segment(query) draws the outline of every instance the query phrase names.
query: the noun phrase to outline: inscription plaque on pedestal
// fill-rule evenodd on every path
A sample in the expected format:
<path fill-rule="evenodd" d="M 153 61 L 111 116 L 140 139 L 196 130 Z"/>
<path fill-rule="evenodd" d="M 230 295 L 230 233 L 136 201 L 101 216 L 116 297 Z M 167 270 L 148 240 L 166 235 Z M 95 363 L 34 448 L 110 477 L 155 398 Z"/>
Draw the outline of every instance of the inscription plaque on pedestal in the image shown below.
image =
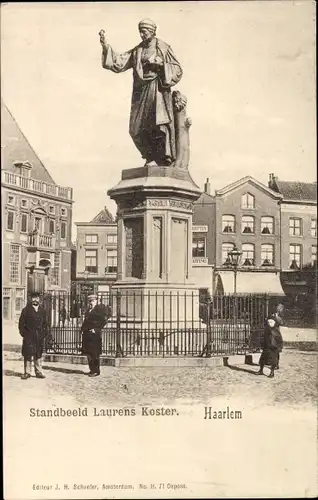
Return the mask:
<path fill-rule="evenodd" d="M 129 277 L 141 279 L 143 275 L 144 259 L 144 238 L 143 219 L 138 217 L 139 218 L 129 218 L 125 219 L 124 223 L 125 229 L 125 257 L 126 255 L 125 273 L 126 277 Z"/>

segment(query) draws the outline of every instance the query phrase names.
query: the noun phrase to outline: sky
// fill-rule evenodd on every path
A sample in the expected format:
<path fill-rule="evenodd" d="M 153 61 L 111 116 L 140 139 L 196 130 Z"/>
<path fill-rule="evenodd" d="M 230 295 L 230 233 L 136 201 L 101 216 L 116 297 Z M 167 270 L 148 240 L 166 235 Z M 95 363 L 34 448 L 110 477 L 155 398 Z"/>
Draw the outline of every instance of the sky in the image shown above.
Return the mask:
<path fill-rule="evenodd" d="M 74 188 L 73 222 L 89 221 L 106 205 L 115 216 L 116 205 L 107 195 L 107 191 L 119 182 L 122 169 L 142 166 L 143 162 L 128 133 L 132 80 L 132 71 L 117 75 L 102 68 L 98 31 L 105 28 L 107 40 L 116 51 L 122 52 L 139 44 L 138 23 L 142 18 L 152 18 L 157 24 L 157 36 L 171 46 L 183 68 L 183 78 L 176 88 L 188 97 L 187 113 L 192 120 L 190 131 L 191 150 L 190 169 L 193 179 L 202 189 L 206 177 L 210 178 L 212 192 L 249 174 L 267 185 L 269 173 L 273 173 L 283 180 L 316 181 L 315 26 L 315 3 L 309 0 L 295 2 L 287 0 L 269 1 L 200 2 L 172 2 L 12 3 L 2 4 L 1 27 L 1 96 L 30 143 L 57 183 Z"/>

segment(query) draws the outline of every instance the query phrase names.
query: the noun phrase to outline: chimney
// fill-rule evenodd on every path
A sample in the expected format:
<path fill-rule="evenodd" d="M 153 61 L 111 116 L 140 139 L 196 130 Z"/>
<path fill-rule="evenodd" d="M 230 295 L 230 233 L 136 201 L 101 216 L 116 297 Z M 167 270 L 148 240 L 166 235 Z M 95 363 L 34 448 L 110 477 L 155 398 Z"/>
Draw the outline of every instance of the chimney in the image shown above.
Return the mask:
<path fill-rule="evenodd" d="M 277 178 L 274 173 L 270 173 L 269 175 L 269 179 L 268 186 L 269 188 L 273 189 L 275 188 L 275 184 L 277 180 Z"/>
<path fill-rule="evenodd" d="M 205 183 L 204 186 L 204 192 L 210 195 L 210 183 L 209 178 L 207 178 Z"/>

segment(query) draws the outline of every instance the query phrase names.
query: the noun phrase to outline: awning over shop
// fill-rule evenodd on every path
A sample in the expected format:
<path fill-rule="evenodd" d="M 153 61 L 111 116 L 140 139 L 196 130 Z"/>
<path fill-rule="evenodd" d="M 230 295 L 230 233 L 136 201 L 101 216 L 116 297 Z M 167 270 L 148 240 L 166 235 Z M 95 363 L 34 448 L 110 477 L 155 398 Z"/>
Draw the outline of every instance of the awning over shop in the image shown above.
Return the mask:
<path fill-rule="evenodd" d="M 281 285 L 279 273 L 251 272 L 237 272 L 237 281 L 236 290 L 238 294 L 258 294 L 281 295 L 285 295 Z M 234 271 L 222 271 L 218 273 L 217 293 L 232 294 L 234 291 Z"/>

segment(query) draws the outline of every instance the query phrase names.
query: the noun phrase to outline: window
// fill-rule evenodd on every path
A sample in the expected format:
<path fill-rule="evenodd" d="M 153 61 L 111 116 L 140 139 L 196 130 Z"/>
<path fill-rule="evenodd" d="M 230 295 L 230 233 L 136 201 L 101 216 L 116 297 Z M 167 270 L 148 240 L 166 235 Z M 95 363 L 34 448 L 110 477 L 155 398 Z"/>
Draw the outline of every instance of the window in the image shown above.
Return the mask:
<path fill-rule="evenodd" d="M 317 237 L 317 221 L 316 219 L 312 219 L 311 222 L 311 236 L 313 237 Z"/>
<path fill-rule="evenodd" d="M 67 212 L 66 213 L 66 208 L 61 208 L 61 216 L 66 216 Z"/>
<path fill-rule="evenodd" d="M 9 230 L 13 230 L 14 228 L 14 212 L 12 211 L 8 211 L 7 218 L 7 229 Z"/>
<path fill-rule="evenodd" d="M 107 237 L 107 243 L 112 244 L 117 244 L 117 234 L 108 234 Z"/>
<path fill-rule="evenodd" d="M 297 218 L 290 218 L 289 221 L 289 235 L 298 236 L 302 235 L 301 234 L 301 219 Z"/>
<path fill-rule="evenodd" d="M 85 243 L 93 243 L 97 244 L 98 242 L 98 235 L 94 234 L 86 234 L 85 237 Z"/>
<path fill-rule="evenodd" d="M 49 206 L 49 213 L 51 214 L 55 214 L 55 206 Z"/>
<path fill-rule="evenodd" d="M 50 221 L 49 219 L 49 234 L 54 234 L 55 232 L 55 221 L 51 219 Z"/>
<path fill-rule="evenodd" d="M 263 216 L 265 217 L 261 217 L 261 233 L 264 234 L 274 234 L 274 218 L 269 216 Z"/>
<path fill-rule="evenodd" d="M 206 248 L 205 242 L 205 238 L 194 238 L 192 244 L 192 257 L 205 257 L 205 246 Z"/>
<path fill-rule="evenodd" d="M 66 224 L 65 222 L 61 222 L 61 239 L 65 239 L 66 237 Z"/>
<path fill-rule="evenodd" d="M 8 195 L 8 204 L 11 205 L 15 205 L 15 197 L 12 195 Z"/>
<path fill-rule="evenodd" d="M 235 216 L 231 215 L 223 215 L 222 218 L 222 232 L 227 233 L 234 233 L 235 231 Z"/>
<path fill-rule="evenodd" d="M 91 273 L 97 273 L 97 250 L 85 250 L 85 270 Z"/>
<path fill-rule="evenodd" d="M 312 245 L 311 250 L 311 262 L 312 266 L 316 266 L 317 264 L 317 245 Z"/>
<path fill-rule="evenodd" d="M 49 275 L 50 286 L 51 285 L 59 285 L 60 283 L 60 252 L 56 252 L 54 255 L 54 265 L 51 269 Z"/>
<path fill-rule="evenodd" d="M 301 245 L 291 244 L 289 246 L 289 268 L 292 269 L 299 269 L 301 266 Z"/>
<path fill-rule="evenodd" d="M 107 266 L 105 270 L 106 273 L 116 273 L 117 271 L 117 250 L 108 250 L 107 253 Z"/>
<path fill-rule="evenodd" d="M 250 234 L 255 232 L 255 228 L 254 217 L 252 216 L 244 216 L 246 215 L 242 216 L 242 222 L 241 229 L 242 233 L 248 233 Z"/>
<path fill-rule="evenodd" d="M 242 195 L 241 202 L 241 208 L 246 209 L 254 209 L 255 207 L 255 197 L 249 193 L 245 193 L 247 194 Z"/>
<path fill-rule="evenodd" d="M 261 265 L 264 266 L 273 266 L 274 264 L 274 246 L 270 244 L 262 244 L 261 247 Z"/>
<path fill-rule="evenodd" d="M 25 233 L 27 232 L 27 228 L 28 218 L 27 214 L 24 214 L 24 212 L 21 216 L 21 233 Z"/>
<path fill-rule="evenodd" d="M 243 244 L 242 247 L 242 265 L 245 266 L 254 266 L 254 253 L 255 255 L 254 245 L 252 244 Z"/>
<path fill-rule="evenodd" d="M 15 310 L 16 314 L 20 314 L 23 308 L 24 304 L 24 299 L 22 298 L 16 297 L 15 302 Z"/>
<path fill-rule="evenodd" d="M 11 244 L 10 247 L 10 282 L 13 283 L 19 283 L 20 281 L 20 246 L 15 244 Z"/>
<path fill-rule="evenodd" d="M 10 319 L 10 297 L 3 297 L 3 319 Z"/>
<path fill-rule="evenodd" d="M 42 219 L 39 217 L 35 217 L 34 224 L 34 229 L 39 230 L 37 231 L 41 232 L 42 226 Z"/>
<path fill-rule="evenodd" d="M 23 199 L 21 201 L 21 206 L 22 208 L 26 208 L 28 207 L 28 203 L 27 200 Z"/>
<path fill-rule="evenodd" d="M 231 262 L 228 256 L 228 252 L 229 252 L 234 249 L 234 244 L 232 243 L 223 243 L 222 246 L 222 265 L 230 265 L 231 263 Z"/>

